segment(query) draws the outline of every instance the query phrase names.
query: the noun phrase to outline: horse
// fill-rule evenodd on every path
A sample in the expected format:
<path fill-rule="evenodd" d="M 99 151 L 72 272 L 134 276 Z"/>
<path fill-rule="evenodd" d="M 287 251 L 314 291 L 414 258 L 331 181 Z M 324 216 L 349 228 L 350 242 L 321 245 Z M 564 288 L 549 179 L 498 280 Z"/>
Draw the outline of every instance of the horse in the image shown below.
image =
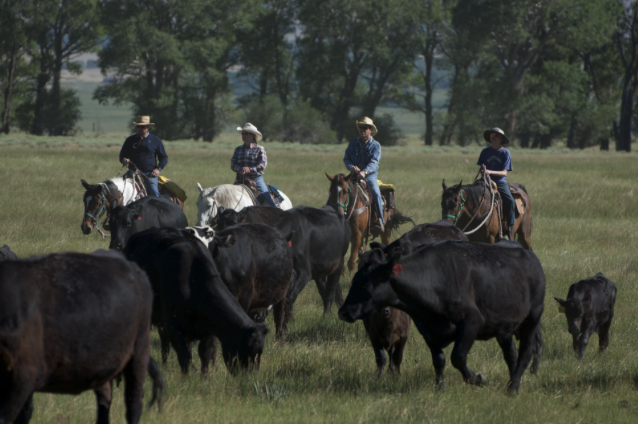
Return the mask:
<path fill-rule="evenodd" d="M 354 271 L 357 257 L 359 253 L 364 253 L 367 242 L 363 244 L 363 238 L 371 235 L 373 238 L 380 236 L 382 243 L 386 245 L 390 244 L 391 233 L 404 223 L 411 222 L 415 225 L 412 219 L 403 215 L 394 207 L 388 207 L 383 210 L 385 225 L 383 231 L 375 227 L 371 227 L 371 207 L 374 207 L 373 203 L 367 199 L 363 188 L 353 180 L 353 174 L 348 175 L 338 174 L 334 176 L 325 173 L 330 182 L 330 205 L 338 212 L 344 214 L 351 228 L 351 253 L 348 262 L 348 268 L 350 272 Z"/>
<path fill-rule="evenodd" d="M 84 235 L 90 235 L 94 227 L 101 233 L 102 237 L 106 237 L 100 227 L 99 220 L 102 215 L 110 212 L 112 200 L 117 200 L 117 205 L 126 205 L 140 198 L 141 194 L 139 189 L 132 178 L 113 177 L 101 183 L 92 185 L 81 179 L 82 184 L 86 190 L 83 196 L 84 214 L 81 225 L 81 228 Z M 108 218 L 104 222 L 104 229 L 109 230 L 108 225 Z"/>
<path fill-rule="evenodd" d="M 500 212 L 494 188 L 482 179 L 478 179 L 474 184 L 462 185 L 462 181 L 457 185 L 448 187 L 444 179 L 442 183 L 443 191 L 441 203 L 442 213 L 442 219 L 447 219 L 457 227 L 462 229 L 470 241 L 493 244 L 503 239 L 501 223 L 505 218 L 500 216 Z M 532 227 L 531 202 L 524 186 L 520 184 L 507 183 L 516 201 L 516 218 L 514 227 L 509 230 L 511 235 L 517 234 L 519 243 L 527 250 L 531 250 L 531 231 Z"/>
<path fill-rule="evenodd" d="M 218 186 L 203 189 L 201 185 L 196 183 L 200 193 L 197 202 L 198 213 L 196 226 L 208 225 L 213 220 L 211 227 L 214 227 L 214 222 L 216 219 L 219 206 L 225 209 L 231 209 L 239 211 L 249 206 L 259 205 L 257 200 L 252 193 L 246 186 L 242 185 L 223 184 Z M 289 198 L 279 189 L 279 193 L 283 199 L 280 205 L 280 209 L 287 210 L 292 208 L 292 204 Z"/>

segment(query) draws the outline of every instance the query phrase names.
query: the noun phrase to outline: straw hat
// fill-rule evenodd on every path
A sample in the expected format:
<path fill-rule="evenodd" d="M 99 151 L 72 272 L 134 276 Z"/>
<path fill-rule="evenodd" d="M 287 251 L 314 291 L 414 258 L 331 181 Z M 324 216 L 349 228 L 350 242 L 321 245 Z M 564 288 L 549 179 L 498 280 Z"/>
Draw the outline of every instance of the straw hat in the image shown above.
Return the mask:
<path fill-rule="evenodd" d="M 132 122 L 137 126 L 154 126 L 155 124 L 150 122 L 150 116 L 138 116 L 137 122 Z"/>
<path fill-rule="evenodd" d="M 242 132 L 249 132 L 255 135 L 255 141 L 258 142 L 263 138 L 262 134 L 258 131 L 257 127 L 250 123 L 245 123 L 243 127 L 237 127 L 237 131 L 241 133 Z"/>
<path fill-rule="evenodd" d="M 502 140 L 501 145 L 509 144 L 509 140 L 508 139 L 505 135 L 503 130 L 497 127 L 491 129 L 484 132 L 484 139 L 489 143 L 491 143 L 490 138 L 491 133 L 495 133 L 500 134 L 503 138 L 503 142 Z"/>
<path fill-rule="evenodd" d="M 364 117 L 362 121 L 355 121 L 356 123 L 357 131 L 359 131 L 359 125 L 362 124 L 367 125 L 371 127 L 371 136 L 377 135 L 378 131 L 376 127 L 373 122 L 373 120 L 368 117 Z"/>

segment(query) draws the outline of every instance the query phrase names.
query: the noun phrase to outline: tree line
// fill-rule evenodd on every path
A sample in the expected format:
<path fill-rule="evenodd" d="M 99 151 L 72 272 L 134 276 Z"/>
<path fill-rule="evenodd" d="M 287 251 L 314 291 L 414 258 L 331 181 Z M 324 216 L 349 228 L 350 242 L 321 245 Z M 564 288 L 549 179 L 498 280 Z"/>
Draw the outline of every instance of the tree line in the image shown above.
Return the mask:
<path fill-rule="evenodd" d="M 638 2 L 621 0 L 248 0 L 0 0 L 0 106 L 2 131 L 8 133 L 12 127 L 38 135 L 62 135 L 71 133 L 80 117 L 80 102 L 74 90 L 61 85 L 62 68 L 77 74 L 83 70 L 74 60 L 81 53 L 98 52 L 98 66 L 114 78 L 97 88 L 93 97 L 103 104 L 132 104 L 133 114 L 151 115 L 159 125 L 154 132 L 168 140 L 190 138 L 213 141 L 240 113 L 274 139 L 305 142 L 340 142 L 351 136 L 353 120 L 363 115 L 372 117 L 383 129 L 382 143 L 393 144 L 402 134 L 392 115 L 379 112 L 379 106 L 402 107 L 422 114 L 425 125 L 424 144 L 468 144 L 479 140 L 483 127 L 499 126 L 522 147 L 548 147 L 555 139 L 566 139 L 570 149 L 598 145 L 607 151 L 612 140 L 617 150 L 630 151 L 638 73 Z M 435 93 L 444 88 L 447 100 L 442 108 L 433 107 Z M 237 81 L 250 88 L 239 97 L 232 94 Z"/>

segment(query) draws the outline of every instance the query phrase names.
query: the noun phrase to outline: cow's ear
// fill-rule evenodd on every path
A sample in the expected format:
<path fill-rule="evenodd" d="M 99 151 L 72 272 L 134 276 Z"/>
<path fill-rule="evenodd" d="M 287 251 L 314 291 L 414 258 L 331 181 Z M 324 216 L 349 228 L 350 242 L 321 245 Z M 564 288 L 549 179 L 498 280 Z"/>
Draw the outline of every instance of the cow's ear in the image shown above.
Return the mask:
<path fill-rule="evenodd" d="M 84 188 L 87 190 L 91 189 L 91 185 L 87 183 L 84 179 L 81 179 L 81 182 Z"/>
<path fill-rule="evenodd" d="M 325 174 L 330 181 L 332 182 L 334 179 L 334 177 L 329 174 L 326 171 Z"/>
<path fill-rule="evenodd" d="M 566 303 L 566 301 L 560 298 L 554 297 L 555 300 L 562 306 L 564 306 Z"/>
<path fill-rule="evenodd" d="M 442 181 L 442 187 L 444 191 L 448 188 L 446 182 L 444 178 Z"/>
<path fill-rule="evenodd" d="M 185 228 L 186 232 L 192 235 L 196 235 L 196 230 L 192 228 Z"/>
<path fill-rule="evenodd" d="M 212 228 L 208 227 L 205 231 L 204 235 L 205 235 L 206 238 L 210 237 L 214 237 L 215 232 L 214 231 Z"/>

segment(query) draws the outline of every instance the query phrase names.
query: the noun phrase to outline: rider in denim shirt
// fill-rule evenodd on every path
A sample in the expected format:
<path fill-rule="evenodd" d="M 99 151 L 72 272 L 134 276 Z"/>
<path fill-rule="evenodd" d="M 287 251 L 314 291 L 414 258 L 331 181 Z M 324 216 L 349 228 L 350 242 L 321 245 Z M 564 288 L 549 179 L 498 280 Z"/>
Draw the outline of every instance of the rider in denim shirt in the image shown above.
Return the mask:
<path fill-rule="evenodd" d="M 345 153 L 343 161 L 347 169 L 353 172 L 359 173 L 365 180 L 372 193 L 375 198 L 373 199 L 377 206 L 379 219 L 378 224 L 383 232 L 385 222 L 383 217 L 382 202 L 380 190 L 378 186 L 377 177 L 380 158 L 381 160 L 381 145 L 372 136 L 377 134 L 378 131 L 371 118 L 366 117 L 361 121 L 356 123 L 360 136 L 350 141 Z"/>

